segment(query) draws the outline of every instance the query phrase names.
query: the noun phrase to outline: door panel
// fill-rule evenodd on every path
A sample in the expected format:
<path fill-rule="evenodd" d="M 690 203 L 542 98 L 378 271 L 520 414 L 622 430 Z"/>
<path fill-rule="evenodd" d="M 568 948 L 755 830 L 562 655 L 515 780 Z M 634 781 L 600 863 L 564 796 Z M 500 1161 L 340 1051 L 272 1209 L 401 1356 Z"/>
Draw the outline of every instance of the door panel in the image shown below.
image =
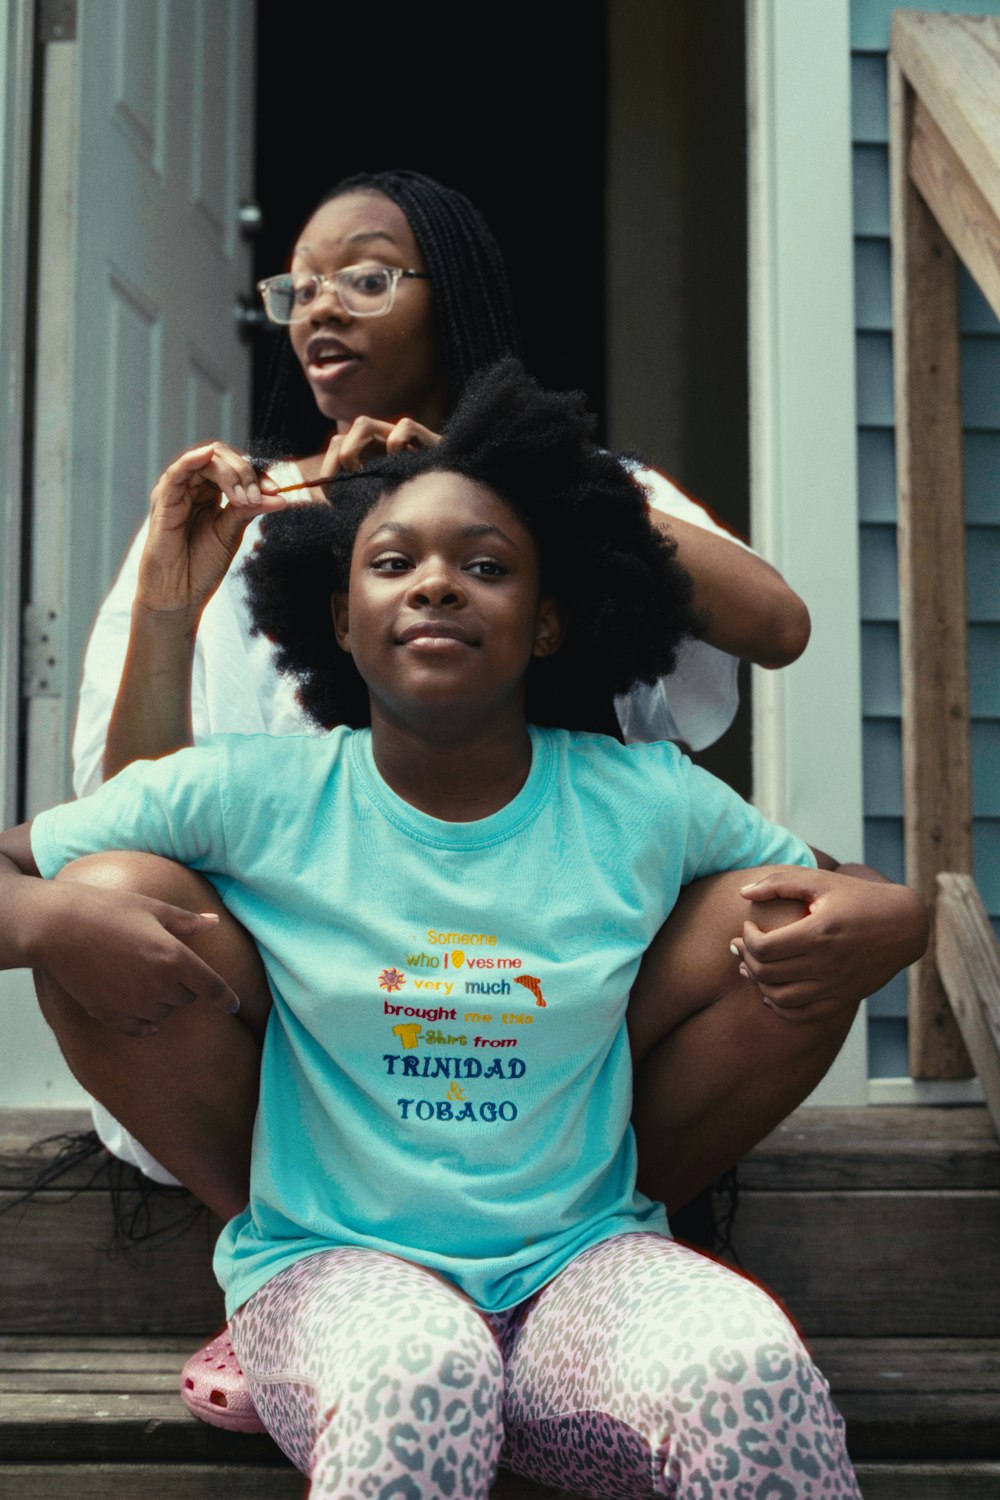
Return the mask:
<path fill-rule="evenodd" d="M 91 621 L 132 535 L 146 513 L 150 487 L 169 457 L 196 440 L 219 435 L 241 445 L 248 433 L 249 354 L 238 338 L 232 309 L 250 282 L 250 252 L 238 235 L 238 203 L 252 191 L 253 6 L 237 0 L 79 0 L 76 48 L 76 149 L 66 184 L 73 201 L 72 304 L 65 398 L 69 430 L 62 502 L 66 565 L 34 585 L 60 602 L 65 629 L 66 685 L 60 708 L 58 743 L 32 771 L 31 809 L 66 794 L 67 756 L 81 656 Z M 39 318 L 40 340 L 49 334 L 44 303 Z M 44 537 L 38 536 L 36 556 L 44 554 Z"/>
<path fill-rule="evenodd" d="M 252 188 L 254 6 L 247 0 L 78 0 L 76 39 L 46 44 L 42 83 L 33 466 L 29 600 L 46 633 L 63 628 L 57 667 L 38 672 L 26 706 L 25 816 L 64 797 L 69 792 L 68 751 L 82 652 L 92 618 L 147 507 L 150 486 L 168 458 L 200 437 L 225 436 L 241 444 L 248 428 L 249 356 L 235 334 L 234 302 L 250 283 L 250 254 L 237 232 L 237 206 Z M 10 1105 L 73 1104 L 82 1098 L 40 1017 L 25 974 L 0 975 L 0 995 L 8 1020 L 8 1044 L 0 1061 L 0 1095 Z"/>

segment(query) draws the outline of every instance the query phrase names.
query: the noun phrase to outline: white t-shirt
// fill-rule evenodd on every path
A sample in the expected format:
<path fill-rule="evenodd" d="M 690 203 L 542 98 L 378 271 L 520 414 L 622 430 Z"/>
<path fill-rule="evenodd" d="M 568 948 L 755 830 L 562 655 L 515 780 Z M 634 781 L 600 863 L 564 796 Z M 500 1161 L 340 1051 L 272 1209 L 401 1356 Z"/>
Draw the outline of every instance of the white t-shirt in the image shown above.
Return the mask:
<path fill-rule="evenodd" d="M 217 733 L 313 734 L 321 732 L 297 704 L 295 681 L 275 671 L 272 645 L 261 636 L 252 636 L 239 566 L 257 540 L 259 520 L 249 525 L 233 565 L 202 615 L 195 650 L 192 687 L 192 717 L 195 743 Z M 651 686 L 641 684 L 615 704 L 626 741 L 676 740 L 694 751 L 717 741 L 733 721 L 739 701 L 736 658 L 702 641 L 688 641 L 681 647 L 675 672 Z M 148 521 L 140 530 L 97 617 L 87 647 L 72 749 L 74 790 L 79 797 L 88 794 L 101 784 L 105 740 L 125 660 L 140 558 L 148 530 Z M 715 523 L 705 511 L 656 470 L 638 466 L 634 472 L 648 493 L 653 509 L 726 537 L 735 547 L 744 545 Z M 283 463 L 271 472 L 280 485 L 302 481 L 297 466 Z"/>

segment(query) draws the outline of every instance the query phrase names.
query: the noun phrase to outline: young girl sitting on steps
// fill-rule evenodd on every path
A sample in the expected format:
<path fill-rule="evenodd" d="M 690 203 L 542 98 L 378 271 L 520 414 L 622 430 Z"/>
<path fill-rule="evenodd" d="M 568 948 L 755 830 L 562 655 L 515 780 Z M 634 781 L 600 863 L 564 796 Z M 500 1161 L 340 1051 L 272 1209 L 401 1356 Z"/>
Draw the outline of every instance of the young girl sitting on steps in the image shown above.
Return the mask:
<path fill-rule="evenodd" d="M 470 385 L 438 447 L 387 460 L 332 485 L 332 501 L 271 516 L 248 573 L 251 608 L 318 723 L 339 726 L 323 737 L 223 737 L 156 762 L 137 762 L 95 794 L 4 835 L 2 962 L 45 969 L 44 990 L 72 1059 L 73 1029 L 127 1033 L 135 1067 L 109 1063 L 104 1102 L 141 1137 L 149 1085 L 140 1068 L 142 1037 L 188 1024 L 204 1029 L 206 1066 L 239 995 L 249 1032 L 266 1028 L 248 1205 L 226 1225 L 215 1256 L 235 1347 L 263 1422 L 321 1495 L 388 1500 L 485 1499 L 498 1463 L 586 1496 L 770 1500 L 859 1495 L 828 1389 L 788 1320 L 761 1288 L 671 1240 L 663 1208 L 636 1191 L 627 1002 L 640 962 L 686 883 L 720 871 L 815 865 L 812 853 L 666 744 L 628 746 L 584 731 L 612 693 L 663 674 L 692 624 L 689 581 L 648 521 L 644 499 L 616 458 L 595 449 L 574 399 L 541 393 L 508 363 Z M 258 1095 L 251 1062 L 219 1077 L 219 1115 L 207 1120 L 220 1201 L 246 1202 L 240 1142 Z M 676 1024 L 742 985 L 736 958 L 722 986 L 709 955 L 655 1003 Z M 915 895 L 885 885 L 899 925 L 914 929 Z M 644 1055 L 642 1001 L 633 1009 L 633 1054 Z"/>

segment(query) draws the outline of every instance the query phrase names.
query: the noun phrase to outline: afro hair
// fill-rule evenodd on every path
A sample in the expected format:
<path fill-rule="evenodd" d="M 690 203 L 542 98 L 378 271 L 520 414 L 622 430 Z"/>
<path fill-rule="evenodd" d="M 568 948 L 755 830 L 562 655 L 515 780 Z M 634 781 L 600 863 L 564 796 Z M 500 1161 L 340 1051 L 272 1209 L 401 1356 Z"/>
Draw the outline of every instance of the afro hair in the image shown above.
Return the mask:
<path fill-rule="evenodd" d="M 639 682 L 651 683 L 672 670 L 680 642 L 699 633 L 690 578 L 675 558 L 676 546 L 651 524 L 646 496 L 625 460 L 595 445 L 583 395 L 542 391 L 514 359 L 506 359 L 471 379 L 437 446 L 380 460 L 357 474 L 338 475 L 328 486 L 328 501 L 297 505 L 264 518 L 259 542 L 244 567 L 253 629 L 275 643 L 277 668 L 298 680 L 301 705 L 321 727 L 369 724 L 368 692 L 351 658 L 336 645 L 331 615 L 331 594 L 348 589 L 352 549 L 361 521 L 380 500 L 416 476 L 437 471 L 457 473 L 493 491 L 519 518 L 538 546 L 542 591 L 557 598 L 569 623 L 565 643 L 552 657 L 531 659 L 526 680 L 526 716 L 536 724 L 617 734 L 613 698 Z"/>

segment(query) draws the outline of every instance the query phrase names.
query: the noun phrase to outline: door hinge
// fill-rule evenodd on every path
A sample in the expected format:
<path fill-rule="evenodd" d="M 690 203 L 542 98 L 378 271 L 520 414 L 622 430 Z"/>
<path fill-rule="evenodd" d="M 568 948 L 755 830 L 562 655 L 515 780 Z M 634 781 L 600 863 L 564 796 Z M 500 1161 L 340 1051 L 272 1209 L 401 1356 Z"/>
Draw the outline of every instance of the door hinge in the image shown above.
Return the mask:
<path fill-rule="evenodd" d="M 25 698 L 57 698 L 63 695 L 65 652 L 62 624 L 59 611 L 55 606 L 30 604 L 24 609 L 22 651 L 22 693 Z"/>
<path fill-rule="evenodd" d="M 43 43 L 76 40 L 77 0 L 38 0 L 36 16 L 37 35 L 36 41 Z"/>

